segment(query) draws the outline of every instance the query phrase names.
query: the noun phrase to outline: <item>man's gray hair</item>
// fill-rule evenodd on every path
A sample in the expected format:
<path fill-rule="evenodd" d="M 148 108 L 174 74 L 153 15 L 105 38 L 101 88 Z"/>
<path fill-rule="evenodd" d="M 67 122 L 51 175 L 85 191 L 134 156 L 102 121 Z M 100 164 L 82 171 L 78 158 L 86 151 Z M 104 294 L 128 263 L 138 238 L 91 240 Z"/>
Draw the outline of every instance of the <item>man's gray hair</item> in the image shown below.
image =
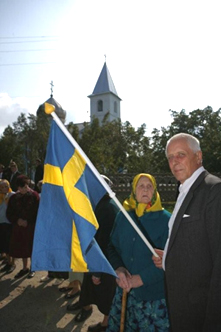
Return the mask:
<path fill-rule="evenodd" d="M 190 148 L 194 153 L 198 151 L 201 151 L 200 144 L 199 140 L 195 137 L 189 134 L 185 133 L 179 133 L 173 136 L 167 141 L 165 153 L 167 157 L 167 152 L 168 146 L 171 142 L 176 140 L 183 139 L 185 140 Z"/>

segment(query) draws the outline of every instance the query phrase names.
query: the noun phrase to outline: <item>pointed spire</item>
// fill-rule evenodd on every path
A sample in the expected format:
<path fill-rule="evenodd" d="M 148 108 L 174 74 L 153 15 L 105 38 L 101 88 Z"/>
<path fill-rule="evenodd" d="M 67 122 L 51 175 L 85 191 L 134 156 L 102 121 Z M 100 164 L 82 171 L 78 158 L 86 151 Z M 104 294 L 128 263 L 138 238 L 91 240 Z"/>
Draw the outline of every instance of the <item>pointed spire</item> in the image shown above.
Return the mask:
<path fill-rule="evenodd" d="M 117 92 L 110 74 L 105 61 L 104 65 L 101 72 L 96 84 L 94 90 L 92 94 L 94 95 L 96 94 L 100 94 L 104 93 L 111 92 L 117 96 L 118 96 Z"/>

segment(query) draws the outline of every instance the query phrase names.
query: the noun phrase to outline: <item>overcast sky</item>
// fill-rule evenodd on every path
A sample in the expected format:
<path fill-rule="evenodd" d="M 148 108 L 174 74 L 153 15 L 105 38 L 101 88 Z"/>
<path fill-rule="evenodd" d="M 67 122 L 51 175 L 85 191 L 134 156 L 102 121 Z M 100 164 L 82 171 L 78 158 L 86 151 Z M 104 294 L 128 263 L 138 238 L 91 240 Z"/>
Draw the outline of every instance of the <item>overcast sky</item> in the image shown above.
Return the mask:
<path fill-rule="evenodd" d="M 0 135 L 8 124 L 16 121 L 21 112 L 36 114 L 37 107 L 50 97 L 50 81 L 54 82 L 53 96 L 67 112 L 66 124 L 71 121 L 76 123 L 89 121 L 90 103 L 88 96 L 92 93 L 106 58 L 107 65 L 121 101 L 121 117 L 123 122 L 128 120 L 135 128 L 146 122 L 148 135 L 154 127 L 159 129 L 170 124 L 169 108 L 179 112 L 183 109 L 189 112 L 199 108 L 203 109 L 209 105 L 216 111 L 221 107 L 221 84 L 220 11 L 220 1 L 197 1 L 161 0 L 157 1 L 141 0 L 75 0 L 0 0 L 0 25 Z"/>

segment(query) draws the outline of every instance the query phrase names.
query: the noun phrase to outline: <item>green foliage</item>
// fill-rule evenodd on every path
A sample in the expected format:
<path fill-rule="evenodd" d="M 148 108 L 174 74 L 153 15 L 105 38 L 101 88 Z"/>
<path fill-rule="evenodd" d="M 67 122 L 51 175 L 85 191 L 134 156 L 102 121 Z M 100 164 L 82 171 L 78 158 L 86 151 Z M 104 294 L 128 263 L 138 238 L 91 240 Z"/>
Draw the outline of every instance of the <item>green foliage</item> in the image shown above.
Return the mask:
<path fill-rule="evenodd" d="M 145 125 L 141 126 L 137 131 L 127 122 L 123 125 L 120 120 L 109 122 L 105 119 L 100 126 L 98 119 L 94 119 L 91 124 L 85 124 L 84 130 L 82 136 L 79 140 L 79 143 L 81 147 L 98 170 L 102 173 L 109 174 L 113 174 L 126 171 L 129 172 L 138 172 L 138 168 L 140 170 L 143 163 L 142 169 L 146 168 L 147 160 L 146 151 L 148 151 L 149 145 L 149 139 L 144 136 L 145 130 Z"/>
<path fill-rule="evenodd" d="M 205 168 L 214 173 L 221 172 L 221 122 L 220 109 L 215 113 L 210 106 L 203 110 L 195 110 L 186 115 L 185 109 L 178 112 L 170 110 L 172 120 L 171 125 L 167 127 L 155 128 L 152 132 L 152 138 L 145 136 L 146 127 L 143 123 L 137 130 L 128 122 L 123 123 L 119 120 L 108 123 L 108 116 L 105 117 L 101 125 L 97 119 L 93 119 L 92 123 L 84 123 L 82 130 L 76 125 L 71 122 L 66 126 L 68 130 L 81 147 L 100 173 L 107 174 L 127 173 L 134 174 L 142 172 L 153 173 L 170 173 L 167 161 L 165 155 L 165 148 L 167 140 L 176 133 L 183 132 L 192 134 L 200 140 L 203 153 L 203 163 Z M 35 160 L 38 157 L 44 160 L 46 153 L 46 149 L 52 117 L 45 114 L 43 109 L 39 111 L 37 116 L 31 115 L 26 116 L 21 113 L 17 120 L 13 124 L 5 129 L 0 141 L 0 163 L 8 166 L 11 159 L 17 162 L 20 171 L 25 173 L 32 178 L 35 167 Z"/>
<path fill-rule="evenodd" d="M 1 163 L 6 166 L 10 165 L 9 164 L 10 160 L 13 160 L 17 163 L 19 171 L 26 174 L 32 179 L 35 166 L 36 162 L 36 158 L 40 158 L 44 160 L 46 151 L 46 147 L 49 133 L 50 126 L 50 122 L 47 118 L 37 117 L 31 114 L 27 116 L 25 114 L 21 113 L 16 122 L 13 123 L 13 127 L 9 126 L 5 129 L 3 134 L 0 140 L 0 147 Z"/>
<path fill-rule="evenodd" d="M 203 166 L 211 172 L 216 173 L 221 171 L 221 123 L 220 108 L 217 112 L 213 112 L 212 108 L 209 106 L 203 110 L 195 110 L 187 114 L 183 109 L 180 113 L 170 110 L 173 120 L 170 126 L 166 128 L 162 127 L 160 132 L 158 129 L 154 129 L 152 138 L 152 142 L 151 146 L 153 151 L 153 160 L 154 169 L 158 172 L 167 172 L 169 169 L 165 157 L 165 148 L 167 140 L 175 134 L 182 132 L 191 134 L 198 138 L 200 142 L 203 155 Z"/>
<path fill-rule="evenodd" d="M 6 166 L 8 166 L 11 159 L 17 159 L 18 153 L 16 141 L 16 134 L 11 126 L 8 126 L 4 131 L 2 138 L 0 140 L 0 149 L 1 163 Z"/>
<path fill-rule="evenodd" d="M 151 148 L 152 152 L 151 157 L 151 172 L 153 173 L 157 173 L 166 172 L 166 173 L 170 172 L 167 160 L 166 161 L 165 150 L 166 143 L 170 136 L 170 135 L 166 129 L 167 128 L 161 127 L 161 131 L 155 128 L 152 132 Z"/>
<path fill-rule="evenodd" d="M 149 172 L 151 167 L 150 158 L 151 153 L 149 143 L 149 138 L 145 136 L 146 125 L 144 124 L 136 130 L 132 126 L 129 122 L 122 125 L 122 129 L 121 133 L 123 138 L 124 145 L 123 145 L 126 154 L 126 158 L 124 167 L 128 173 Z"/>

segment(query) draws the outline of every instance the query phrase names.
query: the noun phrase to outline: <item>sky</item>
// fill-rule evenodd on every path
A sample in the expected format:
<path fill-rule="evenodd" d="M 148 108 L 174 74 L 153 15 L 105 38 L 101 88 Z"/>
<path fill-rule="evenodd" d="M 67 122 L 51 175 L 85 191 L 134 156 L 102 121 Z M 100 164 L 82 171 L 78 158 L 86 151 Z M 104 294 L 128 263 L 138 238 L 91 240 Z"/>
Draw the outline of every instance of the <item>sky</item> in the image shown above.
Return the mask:
<path fill-rule="evenodd" d="M 154 0 L 37 0 L 0 0 L 0 25 L 0 136 L 8 125 L 12 125 L 21 113 L 36 115 L 37 108 L 50 97 L 51 91 L 50 81 L 54 81 L 53 96 L 67 113 L 66 122 L 79 123 L 90 120 L 90 101 L 88 96 L 92 93 L 104 63 L 105 59 L 119 97 L 121 98 L 121 118 L 123 122 L 128 121 L 136 128 L 145 123 L 149 136 L 154 127 L 158 129 L 170 125 L 171 121 L 170 109 L 179 112 L 183 109 L 188 113 L 197 109 L 203 109 L 210 105 L 216 112 L 221 106 L 220 0 L 201 1 L 195 0 Z"/>

